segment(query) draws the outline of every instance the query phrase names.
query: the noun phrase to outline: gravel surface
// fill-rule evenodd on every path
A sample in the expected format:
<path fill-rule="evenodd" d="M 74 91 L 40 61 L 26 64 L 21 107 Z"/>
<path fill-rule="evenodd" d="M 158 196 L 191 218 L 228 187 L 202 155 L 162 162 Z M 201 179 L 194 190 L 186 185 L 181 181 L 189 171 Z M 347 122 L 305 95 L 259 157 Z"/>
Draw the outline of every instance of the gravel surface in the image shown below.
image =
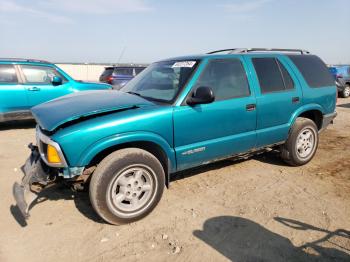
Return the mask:
<path fill-rule="evenodd" d="M 308 165 L 301 167 L 290 167 L 284 164 L 274 151 L 242 161 L 224 161 L 178 174 L 172 183 L 170 189 L 166 190 L 160 203 L 149 216 L 138 222 L 121 226 L 112 226 L 103 222 L 93 211 L 86 192 L 75 193 L 63 187 L 49 189 L 31 211 L 31 216 L 27 225 L 19 216 L 12 197 L 12 183 L 20 180 L 22 176 L 20 168 L 29 154 L 28 143 L 35 141 L 34 123 L 30 121 L 0 125 L 0 262 L 24 261 L 28 262 L 49 261 L 231 261 L 350 261 L 350 99 L 339 99 L 337 110 L 339 114 L 334 124 L 321 134 L 319 149 L 314 159 Z"/>

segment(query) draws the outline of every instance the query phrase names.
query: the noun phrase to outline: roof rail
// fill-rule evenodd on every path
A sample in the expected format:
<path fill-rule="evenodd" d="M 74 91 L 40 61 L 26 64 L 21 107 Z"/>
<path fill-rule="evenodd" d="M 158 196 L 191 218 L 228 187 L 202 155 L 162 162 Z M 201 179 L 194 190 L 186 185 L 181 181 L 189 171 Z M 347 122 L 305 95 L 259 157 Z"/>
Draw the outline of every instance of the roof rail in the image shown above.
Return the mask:
<path fill-rule="evenodd" d="M 230 49 L 225 49 L 212 51 L 207 53 L 208 54 L 212 54 L 224 52 L 228 52 L 228 54 L 249 53 L 250 52 L 296 52 L 302 54 L 310 54 L 310 52 L 306 50 L 300 49 L 294 49 L 276 48 L 232 48 Z"/>
<path fill-rule="evenodd" d="M 17 58 L 16 58 L 0 58 L 0 61 L 12 61 L 16 62 L 14 61 L 25 62 L 31 62 L 46 63 L 51 63 L 49 62 L 44 60 L 34 59 Z"/>

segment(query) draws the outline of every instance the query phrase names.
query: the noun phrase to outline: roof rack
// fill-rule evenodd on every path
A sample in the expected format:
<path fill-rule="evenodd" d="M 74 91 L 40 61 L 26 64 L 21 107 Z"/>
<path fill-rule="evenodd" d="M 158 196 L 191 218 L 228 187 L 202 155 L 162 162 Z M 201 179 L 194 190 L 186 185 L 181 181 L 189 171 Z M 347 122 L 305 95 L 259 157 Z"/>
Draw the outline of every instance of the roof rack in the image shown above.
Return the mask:
<path fill-rule="evenodd" d="M 249 53 L 250 52 L 296 52 L 302 54 L 310 54 L 310 52 L 306 50 L 300 49 L 292 49 L 274 48 L 232 48 L 230 49 L 225 49 L 212 51 L 207 53 L 208 54 L 212 54 L 224 52 L 228 52 L 228 54 Z"/>
<path fill-rule="evenodd" d="M 25 62 L 31 62 L 46 63 L 51 63 L 49 62 L 44 60 L 34 59 L 17 58 L 16 58 L 0 58 L 0 61 L 12 61 L 16 62 L 14 61 Z"/>

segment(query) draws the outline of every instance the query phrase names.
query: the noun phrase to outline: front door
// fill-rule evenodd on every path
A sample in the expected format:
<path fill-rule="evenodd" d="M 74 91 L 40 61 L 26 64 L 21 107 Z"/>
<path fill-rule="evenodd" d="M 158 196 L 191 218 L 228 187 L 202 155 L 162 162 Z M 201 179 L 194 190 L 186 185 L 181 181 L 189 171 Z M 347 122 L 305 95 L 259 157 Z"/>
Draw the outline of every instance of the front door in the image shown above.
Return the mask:
<path fill-rule="evenodd" d="M 25 91 L 23 85 L 19 82 L 19 78 L 16 72 L 15 66 L 11 64 L 0 64 L 0 121 L 4 120 L 8 117 L 11 118 L 15 118 L 17 115 L 19 118 L 25 116 L 22 114 L 28 114 L 28 103 Z"/>
<path fill-rule="evenodd" d="M 230 59 L 210 59 L 192 88 L 192 91 L 201 86 L 205 86 L 209 87 L 213 90 L 215 97 L 215 101 L 209 104 L 202 104 L 190 106 L 185 103 L 174 108 L 174 141 L 177 160 L 178 170 L 182 170 L 208 162 L 235 154 L 244 152 L 255 147 L 256 137 L 255 131 L 256 125 L 255 97 L 249 86 L 249 84 L 244 63 L 240 58 L 232 58 Z"/>
<path fill-rule="evenodd" d="M 71 93 L 71 90 L 69 88 L 69 83 L 54 67 L 48 66 L 21 65 L 22 72 L 24 77 L 25 84 L 24 84 L 26 91 L 28 99 L 29 106 L 31 107 L 67 94 Z M 61 85 L 54 86 L 52 83 L 53 76 L 59 76 L 63 81 Z"/>

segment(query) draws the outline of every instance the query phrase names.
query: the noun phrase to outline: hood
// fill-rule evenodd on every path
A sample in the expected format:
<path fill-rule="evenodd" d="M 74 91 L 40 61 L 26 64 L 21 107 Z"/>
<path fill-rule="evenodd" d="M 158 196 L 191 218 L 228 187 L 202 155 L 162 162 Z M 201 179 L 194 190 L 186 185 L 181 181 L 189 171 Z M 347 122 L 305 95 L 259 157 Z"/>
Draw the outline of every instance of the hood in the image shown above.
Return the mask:
<path fill-rule="evenodd" d="M 63 124 L 80 119 L 88 118 L 89 117 L 100 114 L 113 113 L 117 111 L 139 108 L 139 107 L 150 106 L 154 105 L 154 103 L 137 96 L 118 91 L 107 90 L 105 91 L 89 91 L 79 92 L 56 99 L 34 107 L 31 110 L 34 117 L 42 129 L 49 131 L 53 131 Z"/>
<path fill-rule="evenodd" d="M 106 83 L 96 82 L 87 82 L 79 80 L 74 80 L 76 86 L 81 87 L 78 89 L 84 90 L 84 88 L 97 90 L 101 90 L 112 89 L 112 86 Z"/>

